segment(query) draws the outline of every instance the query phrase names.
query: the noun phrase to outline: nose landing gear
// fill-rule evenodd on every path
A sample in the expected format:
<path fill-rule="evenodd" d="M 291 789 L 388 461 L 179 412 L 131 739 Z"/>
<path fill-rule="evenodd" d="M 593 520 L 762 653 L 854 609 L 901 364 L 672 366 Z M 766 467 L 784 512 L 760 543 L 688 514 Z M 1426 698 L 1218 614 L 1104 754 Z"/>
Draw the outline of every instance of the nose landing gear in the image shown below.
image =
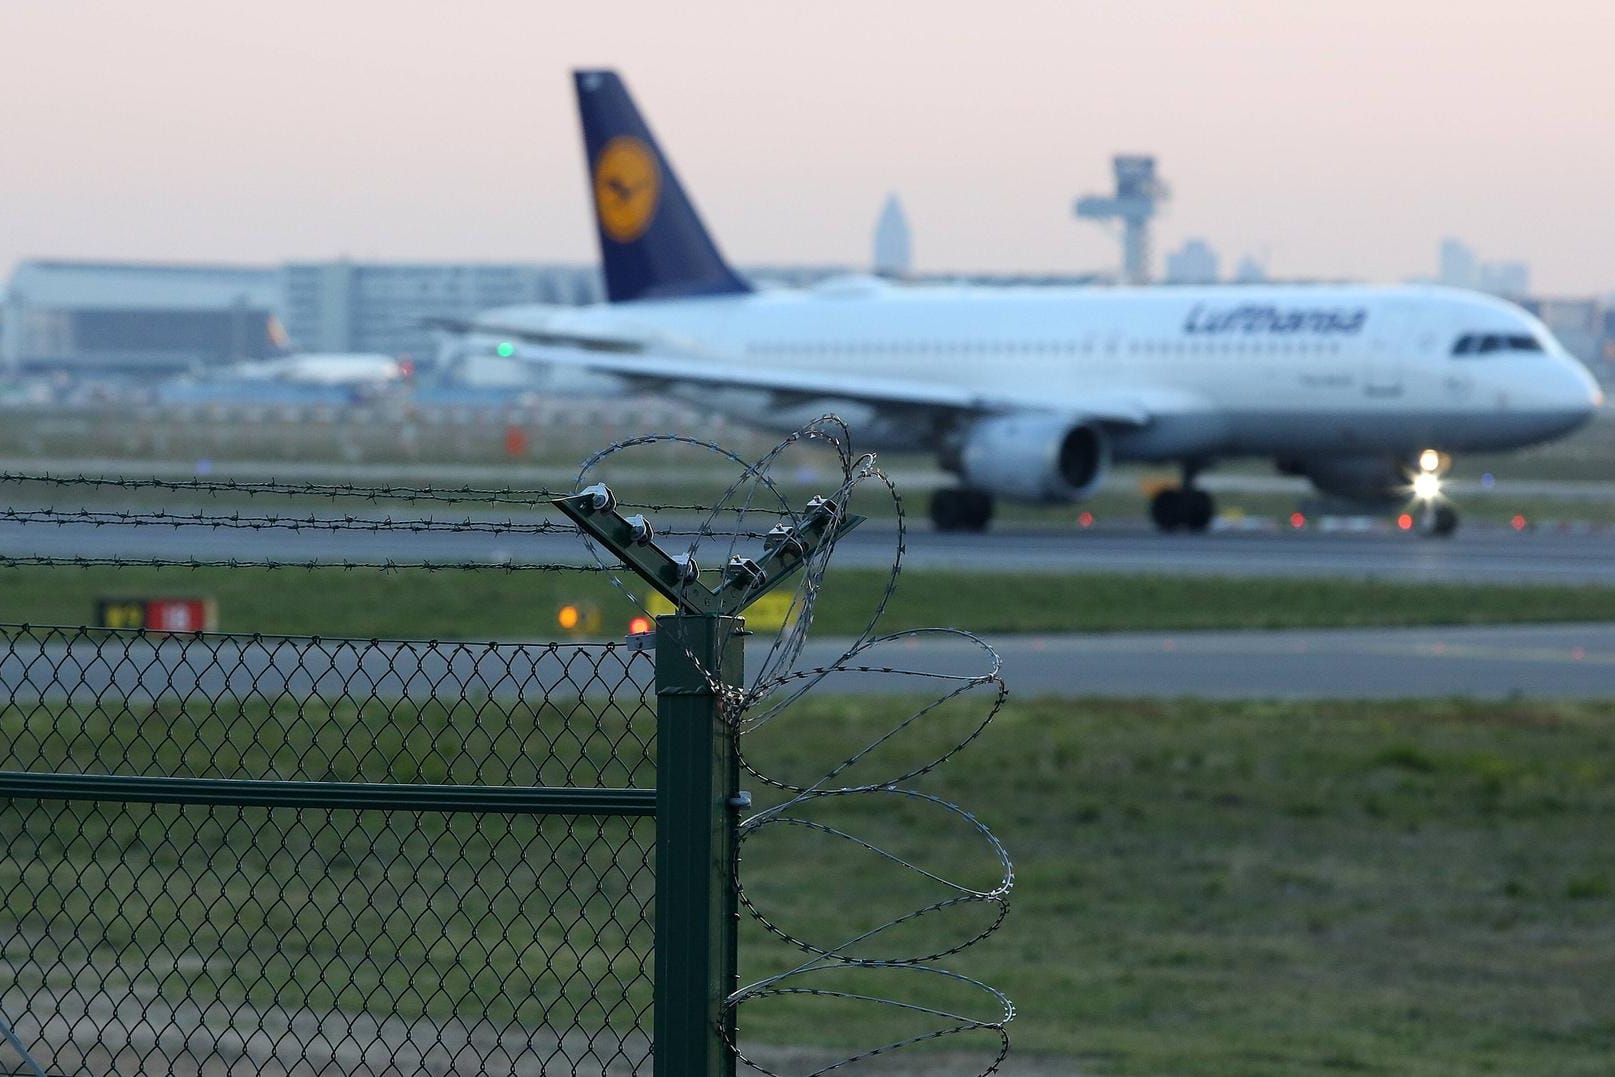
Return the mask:
<path fill-rule="evenodd" d="M 1458 513 L 1449 504 L 1427 504 L 1416 516 L 1416 526 L 1419 533 L 1424 536 L 1442 538 L 1450 537 L 1456 529 L 1459 521 Z"/>
<path fill-rule="evenodd" d="M 993 500 L 991 495 L 983 491 L 964 488 L 943 488 L 933 493 L 930 505 L 930 515 L 936 530 L 940 532 L 981 532 L 986 530 L 993 513 Z"/>

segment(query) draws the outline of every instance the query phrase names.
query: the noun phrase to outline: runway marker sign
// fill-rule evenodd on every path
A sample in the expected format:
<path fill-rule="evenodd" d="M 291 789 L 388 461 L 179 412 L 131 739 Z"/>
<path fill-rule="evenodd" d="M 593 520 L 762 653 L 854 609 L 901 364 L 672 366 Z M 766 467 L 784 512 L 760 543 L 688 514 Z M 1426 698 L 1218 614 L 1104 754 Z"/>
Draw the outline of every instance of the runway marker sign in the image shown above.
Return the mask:
<path fill-rule="evenodd" d="M 190 633 L 217 630 L 217 614 L 215 600 L 207 597 L 116 597 L 98 599 L 96 603 L 96 622 L 99 627 L 117 629 L 130 629 L 170 633 Z"/>

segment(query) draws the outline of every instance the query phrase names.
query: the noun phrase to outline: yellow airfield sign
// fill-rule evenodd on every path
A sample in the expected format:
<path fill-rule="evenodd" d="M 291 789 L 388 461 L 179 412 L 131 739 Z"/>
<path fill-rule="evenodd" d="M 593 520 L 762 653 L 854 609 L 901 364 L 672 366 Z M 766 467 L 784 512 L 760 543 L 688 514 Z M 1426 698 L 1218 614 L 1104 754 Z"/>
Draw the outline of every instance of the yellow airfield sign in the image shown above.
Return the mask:
<path fill-rule="evenodd" d="M 773 631 L 783 627 L 795 592 L 789 588 L 765 593 L 754 601 L 744 612 L 747 627 L 752 630 Z M 646 604 L 646 609 L 653 617 L 675 613 L 674 605 L 658 593 L 652 593 Z"/>

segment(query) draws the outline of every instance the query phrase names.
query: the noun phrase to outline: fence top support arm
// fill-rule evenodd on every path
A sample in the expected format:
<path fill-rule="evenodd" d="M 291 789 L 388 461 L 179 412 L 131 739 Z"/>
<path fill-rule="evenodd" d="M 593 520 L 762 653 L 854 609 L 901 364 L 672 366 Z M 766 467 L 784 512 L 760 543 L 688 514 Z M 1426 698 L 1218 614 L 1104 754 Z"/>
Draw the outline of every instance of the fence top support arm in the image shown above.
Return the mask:
<path fill-rule="evenodd" d="M 837 506 L 828 499 L 816 497 L 809 502 L 799 527 L 780 523 L 765 536 L 762 553 L 756 559 L 733 555 L 724 567 L 721 580 L 715 590 L 699 582 L 700 569 L 690 555 L 671 555 L 654 542 L 654 530 L 641 514 L 625 518 L 618 510 L 615 495 L 601 482 L 571 496 L 554 499 L 551 503 L 587 534 L 604 545 L 628 567 L 673 604 L 680 614 L 737 616 L 759 598 L 789 580 L 825 542 L 837 540 L 867 519 L 860 515 L 848 515 L 837 521 Z"/>

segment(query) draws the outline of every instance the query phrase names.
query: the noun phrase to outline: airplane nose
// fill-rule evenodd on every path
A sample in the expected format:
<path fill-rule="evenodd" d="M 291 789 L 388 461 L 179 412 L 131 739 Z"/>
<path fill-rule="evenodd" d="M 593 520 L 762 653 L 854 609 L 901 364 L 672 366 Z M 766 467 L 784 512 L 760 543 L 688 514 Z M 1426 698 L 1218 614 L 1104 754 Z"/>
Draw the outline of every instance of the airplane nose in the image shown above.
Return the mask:
<path fill-rule="evenodd" d="M 1589 416 L 1605 403 L 1605 395 L 1600 385 L 1592 375 L 1580 362 L 1572 361 L 1573 371 L 1577 384 L 1576 391 Z"/>
<path fill-rule="evenodd" d="M 1605 402 L 1605 393 L 1587 368 L 1572 356 L 1564 355 L 1561 359 L 1561 377 L 1555 380 L 1555 397 L 1566 414 L 1568 422 L 1567 429 L 1574 429 L 1589 420 Z"/>

